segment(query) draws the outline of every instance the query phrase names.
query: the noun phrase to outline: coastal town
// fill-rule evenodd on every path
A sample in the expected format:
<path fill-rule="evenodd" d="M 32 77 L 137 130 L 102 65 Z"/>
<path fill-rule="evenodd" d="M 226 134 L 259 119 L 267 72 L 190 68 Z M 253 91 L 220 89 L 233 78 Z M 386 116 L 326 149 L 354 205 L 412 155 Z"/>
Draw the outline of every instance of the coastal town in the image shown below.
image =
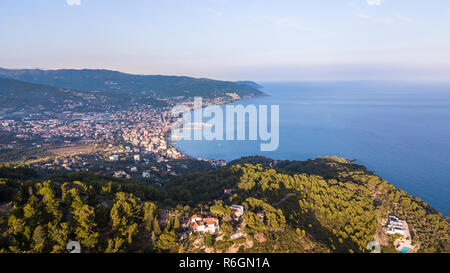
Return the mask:
<path fill-rule="evenodd" d="M 73 172 L 88 171 L 118 179 L 141 181 L 159 187 L 163 185 L 165 176 L 176 176 L 192 170 L 191 162 L 203 162 L 209 166 L 203 169 L 224 167 L 227 163 L 223 160 L 194 159 L 176 149 L 174 140 L 170 136 L 171 129 L 179 120 L 179 116 L 173 116 L 173 104 L 182 105 L 193 111 L 192 103 L 183 100 L 177 102 L 173 101 L 166 107 L 155 107 L 147 105 L 138 105 L 132 107 L 89 112 L 69 110 L 52 112 L 48 111 L 40 113 L 28 112 L 12 115 L 3 113 L 0 120 L 0 132 L 8 135 L 11 141 L 1 141 L 0 152 L 7 156 L 9 151 L 34 151 L 28 159 L 24 152 L 17 162 L 22 162 L 37 170 Z M 199 234 L 212 234 L 219 240 L 226 234 L 233 241 L 246 237 L 244 215 L 246 210 L 240 205 L 232 205 L 228 207 L 230 217 L 219 217 L 208 209 L 194 214 L 182 216 L 179 235 L 181 242 L 192 237 L 197 238 Z M 396 251 L 402 253 L 416 252 L 421 245 L 413 245 L 408 224 L 393 214 L 389 214 L 384 227 L 385 234 L 391 237 Z M 161 209 L 159 222 L 162 226 L 166 226 L 172 214 Z M 229 100 L 216 99 L 205 102 L 203 106 L 225 103 Z M 222 230 L 221 226 L 225 218 L 232 230 Z M 258 211 L 256 215 L 260 222 L 264 222 L 264 211 Z M 202 240 L 196 240 L 197 247 L 208 251 Z M 234 189 L 224 189 L 223 196 L 230 196 Z"/>
<path fill-rule="evenodd" d="M 105 184 L 97 189 L 97 197 L 89 201 L 100 215 L 103 210 L 110 210 L 113 216 L 112 208 L 122 202 L 124 197 L 141 209 L 155 201 L 159 209 L 147 214 L 146 222 L 147 236 L 143 241 L 167 250 L 164 244 L 168 240 L 181 251 L 206 252 L 276 251 L 280 250 L 307 251 L 370 251 L 371 242 L 382 246 L 384 252 L 412 253 L 426 249 L 425 240 L 418 240 L 417 220 L 406 217 L 405 213 L 395 208 L 402 200 L 392 196 L 393 203 L 385 196 L 385 202 L 389 207 L 389 214 L 381 213 L 378 219 L 379 226 L 372 230 L 359 227 L 352 230 L 355 223 L 344 226 L 345 233 L 328 247 L 319 240 L 308 215 L 307 196 L 299 194 L 308 183 L 316 183 L 307 176 L 290 192 L 285 192 L 287 183 L 275 179 L 276 184 L 270 183 L 274 173 L 281 171 L 276 177 L 285 175 L 284 171 L 294 171 L 307 174 L 310 170 L 329 171 L 340 168 L 362 169 L 353 158 L 345 159 L 334 156 L 326 156 L 304 163 L 291 163 L 259 157 L 240 158 L 228 165 L 226 161 L 203 158 L 194 158 L 177 149 L 178 136 L 182 137 L 178 125 L 183 124 L 182 130 L 186 129 L 183 118 L 180 114 L 194 111 L 200 107 L 230 103 L 245 97 L 232 92 L 225 96 L 204 98 L 201 104 L 196 104 L 192 97 L 179 96 L 167 98 L 158 97 L 152 104 L 138 101 L 128 104 L 109 105 L 94 98 L 78 103 L 70 100 L 56 106 L 32 105 L 0 108 L 0 163 L 6 169 L 27 170 L 31 168 L 38 177 L 53 180 L 56 186 L 64 188 L 63 183 L 68 180 L 78 187 L 85 181 L 100 181 Z M 203 130 L 208 124 L 195 119 L 189 123 L 188 131 Z M 293 214 L 287 219 L 284 214 L 294 213 L 289 207 L 304 206 L 300 211 L 304 216 L 298 219 Z M 334 209 L 329 203 L 320 201 L 321 214 Z M 11 201 L 0 205 L 5 216 L 13 207 Z M 320 189 L 333 190 L 333 186 L 323 186 L 334 181 L 320 180 Z M 133 195 L 123 196 L 112 192 L 121 190 L 133 191 Z M 73 216 L 71 211 L 63 211 L 64 219 L 70 222 Z M 273 241 L 277 236 L 284 245 L 271 248 Z M 368 207 L 380 205 L 378 197 L 372 202 L 367 202 Z M 263 192 L 252 190 L 259 183 Z M 368 236 L 360 238 L 361 230 L 367 232 Z M 348 233 L 354 243 L 347 244 Z M 365 239 L 374 239 L 365 247 Z M 295 176 L 285 181 L 295 181 L 299 176 Z M 372 178 L 371 183 L 377 184 L 378 178 Z M 58 197 L 57 202 L 64 203 L 63 199 Z M 155 228 L 155 221 L 162 227 Z M 370 192 L 376 192 L 376 188 L 370 188 Z M 259 175 L 268 176 L 260 180 Z M 150 225 L 148 219 L 155 219 Z M 79 189 L 84 192 L 85 185 Z M 265 168 L 271 168 L 266 174 Z M 139 219 L 146 217 L 140 214 Z"/>
<path fill-rule="evenodd" d="M 65 105 L 64 109 L 42 111 L 22 110 L 11 113 L 4 110 L 0 115 L 0 153 L 7 162 L 25 163 L 36 169 L 55 171 L 59 170 L 68 171 L 94 171 L 99 174 L 112 176 L 117 178 L 150 180 L 155 177 L 154 182 L 160 183 L 160 175 L 179 175 L 174 169 L 183 170 L 187 169 L 186 162 L 176 163 L 181 159 L 194 159 L 176 149 L 175 142 L 170 136 L 170 130 L 180 117 L 170 115 L 174 105 L 183 105 L 193 110 L 191 101 L 182 97 L 177 98 L 164 100 L 168 106 L 160 107 L 140 104 L 130 107 L 97 107 L 95 111 L 82 111 L 70 110 L 70 105 Z M 240 98 L 234 94 L 228 97 L 206 99 L 203 106 L 223 104 Z M 204 159 L 198 159 L 213 168 L 223 166 L 227 163 L 222 160 Z"/>
<path fill-rule="evenodd" d="M 82 112 L 68 110 L 61 112 L 48 111 L 38 114 L 31 112 L 22 114 L 20 118 L 0 119 L 0 132 L 9 133 L 14 140 L 0 143 L 1 153 L 16 149 L 39 151 L 51 151 L 51 153 L 42 152 L 42 156 L 21 159 L 35 169 L 49 171 L 62 171 L 69 172 L 92 171 L 99 175 L 104 175 L 119 179 L 140 180 L 159 187 L 164 184 L 163 176 L 176 176 L 182 174 L 183 170 L 192 171 L 186 160 L 193 159 L 176 149 L 174 141 L 170 136 L 170 131 L 174 124 L 179 121 L 179 116 L 173 116 L 173 107 L 155 107 L 144 104 L 124 109 L 110 109 L 106 111 Z M 245 237 L 244 207 L 240 205 L 232 205 L 228 207 L 230 218 L 222 217 L 222 221 L 208 209 L 196 214 L 182 216 L 179 235 L 181 242 L 199 234 L 212 234 L 220 241 L 225 232 L 231 241 Z M 402 253 L 416 252 L 421 245 L 413 245 L 407 222 L 398 218 L 393 214 L 389 214 L 384 227 L 385 234 L 391 237 L 396 251 Z M 218 168 L 227 165 L 224 160 L 194 159 L 194 162 L 202 161 L 211 168 Z M 166 226 L 171 214 L 162 209 L 160 224 Z M 221 225 L 224 218 L 231 224 L 232 230 L 222 231 Z M 204 106 L 212 104 L 224 104 L 226 100 L 215 100 L 205 102 Z M 181 101 L 182 105 L 193 111 L 193 105 L 188 101 Z M 264 211 L 258 211 L 257 216 L 260 222 L 264 222 Z M 224 196 L 232 195 L 233 189 L 224 189 Z M 207 250 L 207 246 L 200 244 L 199 247 Z"/>

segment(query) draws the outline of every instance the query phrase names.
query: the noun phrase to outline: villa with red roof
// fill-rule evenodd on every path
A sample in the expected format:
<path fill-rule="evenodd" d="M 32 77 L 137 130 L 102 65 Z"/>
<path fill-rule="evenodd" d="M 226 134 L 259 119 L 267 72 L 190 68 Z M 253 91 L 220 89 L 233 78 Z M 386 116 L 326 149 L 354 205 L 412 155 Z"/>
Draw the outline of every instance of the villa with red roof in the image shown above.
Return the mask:
<path fill-rule="evenodd" d="M 196 215 L 191 216 L 190 222 L 191 226 L 192 231 L 202 232 L 217 233 L 219 232 L 219 221 L 217 218 L 207 217 L 209 218 L 204 218 L 200 215 L 194 214 Z"/>

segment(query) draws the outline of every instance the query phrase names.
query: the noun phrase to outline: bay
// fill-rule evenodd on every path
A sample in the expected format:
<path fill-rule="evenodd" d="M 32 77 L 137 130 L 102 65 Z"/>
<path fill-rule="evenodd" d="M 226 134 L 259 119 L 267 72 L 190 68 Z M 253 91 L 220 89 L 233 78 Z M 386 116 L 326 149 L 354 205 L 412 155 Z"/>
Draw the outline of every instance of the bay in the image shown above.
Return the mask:
<path fill-rule="evenodd" d="M 264 92 L 270 96 L 238 101 L 243 105 L 279 105 L 280 112 L 279 135 L 280 144 L 277 150 L 269 152 L 260 152 L 260 141 L 180 140 L 176 143 L 178 150 L 193 157 L 231 160 L 250 155 L 260 155 L 282 160 L 303 160 L 328 155 L 335 155 L 345 158 L 353 158 L 389 182 L 413 195 L 417 196 L 445 215 L 450 215 L 450 83 L 398 82 L 304 82 L 302 83 L 262 83 Z"/>

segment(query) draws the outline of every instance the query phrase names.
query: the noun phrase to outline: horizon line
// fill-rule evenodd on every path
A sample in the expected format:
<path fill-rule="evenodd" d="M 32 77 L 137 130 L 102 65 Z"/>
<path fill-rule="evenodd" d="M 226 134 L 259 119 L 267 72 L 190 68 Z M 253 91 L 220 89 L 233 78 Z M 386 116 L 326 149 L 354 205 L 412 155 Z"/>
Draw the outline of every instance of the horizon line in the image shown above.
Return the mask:
<path fill-rule="evenodd" d="M 434 83 L 450 83 L 450 79 L 433 79 L 413 78 L 409 79 L 399 78 L 383 78 L 375 79 L 371 78 L 363 79 L 365 78 L 357 79 L 346 78 L 336 79 L 327 78 L 319 79 L 287 79 L 283 80 L 251 79 L 251 77 L 247 77 L 242 79 L 219 79 L 215 77 L 199 76 L 184 74 L 179 74 L 147 73 L 125 72 L 122 70 L 110 68 L 66 68 L 56 68 L 30 67 L 26 68 L 20 67 L 4 67 L 0 66 L 0 69 L 7 70 L 29 70 L 52 71 L 68 70 L 81 71 L 85 70 L 90 71 L 104 71 L 115 72 L 129 75 L 140 76 L 155 76 L 178 77 L 187 77 L 197 79 L 204 79 L 229 82 L 250 81 L 258 83 L 295 83 L 322 82 L 326 83 L 339 82 L 401 82 Z M 313 65 L 312 65 L 308 67 L 318 67 Z"/>

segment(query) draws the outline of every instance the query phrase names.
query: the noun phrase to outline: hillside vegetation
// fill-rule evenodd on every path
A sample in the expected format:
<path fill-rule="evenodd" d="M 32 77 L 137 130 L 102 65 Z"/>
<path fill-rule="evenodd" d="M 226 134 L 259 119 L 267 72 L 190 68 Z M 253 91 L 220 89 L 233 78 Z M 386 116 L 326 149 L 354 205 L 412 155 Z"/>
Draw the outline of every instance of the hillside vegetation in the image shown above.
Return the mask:
<path fill-rule="evenodd" d="M 56 70 L 22 69 L 18 70 L 0 69 L 0 76 L 37 84 L 41 84 L 64 88 L 90 92 L 99 92 L 104 95 L 109 93 L 120 94 L 126 93 L 130 96 L 135 95 L 145 95 L 164 98 L 181 96 L 186 97 L 200 96 L 206 98 L 225 97 L 227 93 L 235 93 L 242 97 L 251 97 L 264 95 L 257 87 L 257 83 L 247 82 L 238 83 L 200 78 L 194 78 L 183 76 L 141 75 L 128 74 L 109 70 L 91 70 L 87 69 L 79 70 L 70 69 Z"/>
<path fill-rule="evenodd" d="M 20 106 L 24 107 L 30 105 L 40 105 L 50 107 L 54 107 L 61 104 L 70 103 L 78 103 L 86 101 L 88 96 L 89 95 L 71 90 L 59 88 L 43 85 L 24 82 L 12 79 L 0 78 L 0 99 L 2 108 Z"/>
<path fill-rule="evenodd" d="M 116 181 L 90 174 L 60 176 L 44 179 L 26 167 L 15 168 L 7 167 L 0 168 L 0 229 L 1 235 L 0 248 L 2 252 L 64 252 L 68 241 L 75 240 L 81 243 L 84 252 L 367 252 L 366 245 L 376 237 L 387 237 L 382 240 L 382 251 L 391 252 L 394 239 L 384 234 L 382 228 L 389 212 L 409 222 L 413 244 L 419 246 L 418 252 L 450 252 L 449 227 L 445 218 L 418 198 L 413 197 L 366 170 L 364 166 L 353 164 L 336 157 L 328 157 L 305 161 L 285 161 L 277 162 L 266 158 L 252 157 L 232 162 L 222 169 L 200 174 L 189 174 L 167 181 L 163 187 L 156 188 L 140 183 Z M 220 233 L 215 235 L 194 232 L 187 238 L 179 238 L 183 231 L 182 220 L 196 213 L 210 214 L 220 220 Z M 228 207 L 232 204 L 244 205 L 245 213 L 240 219 L 233 218 Z M 231 194 L 224 194 L 224 189 L 235 189 Z M 234 238 L 238 230 L 242 236 Z M 258 218 L 263 213 L 264 219 Z"/>

